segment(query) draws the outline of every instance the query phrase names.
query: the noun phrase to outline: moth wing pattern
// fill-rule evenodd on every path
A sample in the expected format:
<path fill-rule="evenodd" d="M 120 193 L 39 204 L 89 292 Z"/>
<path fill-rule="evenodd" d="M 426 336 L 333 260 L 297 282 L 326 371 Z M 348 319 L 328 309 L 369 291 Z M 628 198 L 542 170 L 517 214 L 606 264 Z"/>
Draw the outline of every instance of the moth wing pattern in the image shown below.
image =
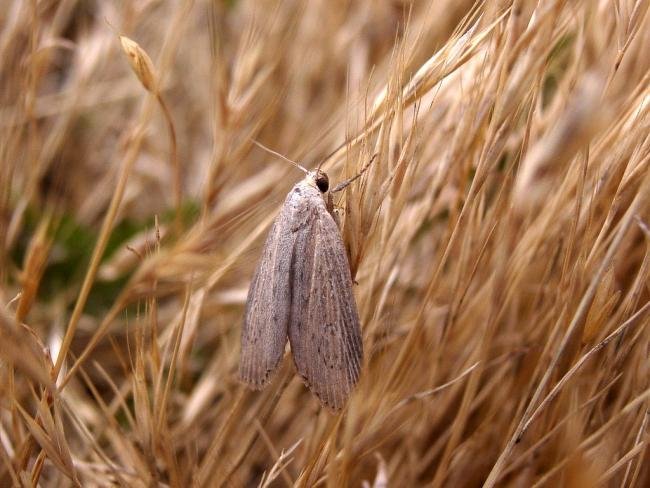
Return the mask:
<path fill-rule="evenodd" d="M 274 222 L 265 242 L 263 252 L 249 289 L 246 304 L 244 323 L 241 335 L 241 351 L 239 373 L 241 380 L 253 389 L 261 389 L 269 382 L 283 356 L 287 339 L 291 302 L 291 266 L 293 242 L 294 237 L 290 227 L 290 214 L 292 210 L 286 203 Z"/>
<path fill-rule="evenodd" d="M 292 303 L 289 328 L 289 339 L 297 371 L 310 389 L 324 405 L 337 412 L 342 408 L 359 378 L 362 361 L 362 341 L 358 314 L 352 288 L 352 281 L 347 256 L 339 229 L 319 194 L 303 199 L 303 207 L 299 213 L 306 214 L 304 219 L 300 219 L 302 226 L 297 230 L 294 250 Z"/>

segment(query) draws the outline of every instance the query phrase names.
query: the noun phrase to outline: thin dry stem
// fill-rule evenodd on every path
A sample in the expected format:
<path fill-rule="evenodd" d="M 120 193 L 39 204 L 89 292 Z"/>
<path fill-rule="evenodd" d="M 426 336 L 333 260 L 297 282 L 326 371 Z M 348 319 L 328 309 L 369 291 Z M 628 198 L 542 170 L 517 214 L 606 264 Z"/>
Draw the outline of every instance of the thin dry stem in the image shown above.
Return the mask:
<path fill-rule="evenodd" d="M 0 432 L 0 486 L 384 486 L 649 486 L 648 457 L 650 254 L 650 3 L 645 0 L 491 0 L 361 1 L 336 3 L 287 0 L 219 2 L 26 2 L 11 0 L 0 13 L 0 237 Z M 254 147 L 253 141 L 327 173 L 336 195 L 335 208 L 352 273 L 365 355 L 358 384 L 340 415 L 324 411 L 298 378 L 288 353 L 276 378 L 262 391 L 247 391 L 237 380 L 241 328 L 248 288 L 268 230 L 292 186 L 304 176 Z"/>

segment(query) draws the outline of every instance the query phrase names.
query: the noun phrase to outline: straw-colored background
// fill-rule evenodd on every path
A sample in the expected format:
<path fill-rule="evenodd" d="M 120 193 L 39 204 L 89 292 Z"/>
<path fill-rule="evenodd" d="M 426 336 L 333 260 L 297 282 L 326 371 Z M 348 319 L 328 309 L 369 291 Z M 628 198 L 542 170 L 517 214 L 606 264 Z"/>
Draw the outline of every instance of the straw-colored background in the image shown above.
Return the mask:
<path fill-rule="evenodd" d="M 244 1 L 15 1 L 4 2 L 0 21 L 0 486 L 361 486 L 636 486 L 649 486 L 650 318 L 650 17 L 648 0 Z M 378 157 L 366 174 L 337 197 L 362 325 L 365 354 L 361 380 L 347 407 L 337 416 L 324 410 L 296 376 L 288 354 L 272 384 L 262 392 L 248 392 L 237 381 L 239 338 L 246 292 L 270 223 L 300 172 L 251 144 L 253 138 L 312 168 L 330 154 L 323 166 L 334 183 L 355 174 L 375 153 Z"/>

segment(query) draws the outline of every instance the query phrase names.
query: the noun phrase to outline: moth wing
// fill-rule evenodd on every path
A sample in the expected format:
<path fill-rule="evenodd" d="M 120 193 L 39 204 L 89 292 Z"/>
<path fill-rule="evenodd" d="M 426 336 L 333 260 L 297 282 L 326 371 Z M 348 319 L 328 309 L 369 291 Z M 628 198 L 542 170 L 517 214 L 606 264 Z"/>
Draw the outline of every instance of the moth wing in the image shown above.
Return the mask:
<path fill-rule="evenodd" d="M 287 333 L 291 303 L 290 273 L 293 243 L 293 237 L 289 219 L 291 210 L 286 204 L 274 222 L 266 240 L 262 254 L 249 289 L 246 303 L 244 323 L 241 335 L 241 351 L 239 373 L 241 380 L 253 389 L 261 389 L 268 383 L 282 358 L 287 340 Z"/>
<path fill-rule="evenodd" d="M 341 410 L 358 380 L 362 362 L 362 341 L 357 309 L 353 293 L 351 276 L 346 253 L 338 228 L 323 202 L 313 199 L 310 205 L 311 217 L 308 222 L 297 234 L 294 249 L 292 317 L 289 326 L 289 339 L 296 368 L 310 389 L 323 404 L 334 410 Z"/>

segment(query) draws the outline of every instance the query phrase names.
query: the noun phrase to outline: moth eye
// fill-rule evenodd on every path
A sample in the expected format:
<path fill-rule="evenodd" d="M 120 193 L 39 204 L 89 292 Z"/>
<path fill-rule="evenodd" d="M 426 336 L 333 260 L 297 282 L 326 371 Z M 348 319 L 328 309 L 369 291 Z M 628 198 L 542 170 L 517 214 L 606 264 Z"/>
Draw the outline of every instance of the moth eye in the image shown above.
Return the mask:
<path fill-rule="evenodd" d="M 327 192 L 327 191 L 329 187 L 329 180 L 327 174 L 319 171 L 315 181 L 317 186 L 319 190 L 323 193 Z"/>

